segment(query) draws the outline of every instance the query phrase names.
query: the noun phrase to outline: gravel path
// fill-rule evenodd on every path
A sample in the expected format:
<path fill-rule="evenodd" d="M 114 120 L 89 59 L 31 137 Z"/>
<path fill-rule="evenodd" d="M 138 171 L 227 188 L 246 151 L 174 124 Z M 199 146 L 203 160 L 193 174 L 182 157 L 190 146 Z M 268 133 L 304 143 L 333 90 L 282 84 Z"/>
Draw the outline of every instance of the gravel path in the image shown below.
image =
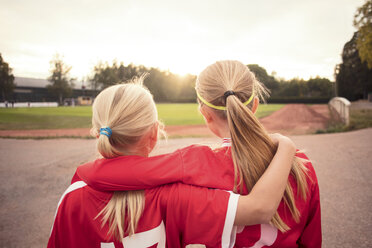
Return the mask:
<path fill-rule="evenodd" d="M 77 165 L 93 159 L 97 157 L 94 140 L 74 139 L 28 140 L 0 139 L 0 247 L 45 247 L 53 220 L 56 206 L 59 198 L 68 185 Z M 372 200 L 371 182 L 372 174 L 372 128 L 348 133 L 298 136 L 291 136 L 299 148 L 305 148 L 309 157 L 314 161 L 314 166 L 318 175 L 321 193 L 322 215 L 323 223 L 324 247 L 372 247 L 372 215 L 370 211 Z M 218 146 L 219 140 L 213 138 L 195 139 L 170 139 L 167 144 L 162 140 L 156 150 L 155 154 L 167 152 L 194 143 L 198 143 Z"/>

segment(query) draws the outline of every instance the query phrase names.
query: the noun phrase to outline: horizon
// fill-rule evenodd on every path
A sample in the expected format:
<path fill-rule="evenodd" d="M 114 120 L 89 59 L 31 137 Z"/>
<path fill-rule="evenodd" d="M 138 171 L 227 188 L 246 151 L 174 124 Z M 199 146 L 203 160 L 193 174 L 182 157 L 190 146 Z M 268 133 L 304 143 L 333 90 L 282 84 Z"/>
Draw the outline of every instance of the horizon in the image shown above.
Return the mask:
<path fill-rule="evenodd" d="M 363 0 L 338 0 L 303 2 L 288 0 L 278 2 L 273 0 L 264 2 L 238 0 L 233 3 L 226 1 L 182 1 L 175 3 L 168 0 L 154 2 L 150 1 L 113 1 L 109 4 L 96 1 L 62 1 L 52 2 L 40 0 L 22 3 L 6 0 L 0 0 L 0 15 L 4 18 L 0 25 L 0 51 L 4 59 L 12 69 L 15 77 L 46 78 L 50 75 L 50 62 L 56 53 L 62 55 L 64 63 L 72 67 L 70 76 L 80 81 L 91 75 L 94 67 L 101 61 L 111 64 L 115 60 L 127 64 L 141 65 L 180 75 L 192 74 L 196 75 L 208 65 L 218 60 L 229 59 L 239 60 L 245 64 L 257 64 L 266 69 L 269 75 L 275 74 L 277 78 L 289 79 L 300 78 L 306 80 L 319 76 L 334 81 L 334 67 L 341 62 L 341 55 L 344 44 L 349 41 L 356 30 L 352 25 L 353 17 L 358 7 L 364 4 Z M 338 7 L 337 12 L 332 11 L 334 6 Z"/>

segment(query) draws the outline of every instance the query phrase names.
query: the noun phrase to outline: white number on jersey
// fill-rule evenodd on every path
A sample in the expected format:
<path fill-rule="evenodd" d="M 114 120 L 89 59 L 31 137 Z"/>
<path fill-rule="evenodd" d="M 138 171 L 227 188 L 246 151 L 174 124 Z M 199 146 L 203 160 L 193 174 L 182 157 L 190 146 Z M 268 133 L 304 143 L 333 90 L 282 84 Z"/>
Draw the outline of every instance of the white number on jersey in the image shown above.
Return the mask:
<path fill-rule="evenodd" d="M 147 248 L 156 244 L 158 248 L 165 248 L 166 236 L 164 223 L 162 221 L 161 224 L 157 227 L 153 229 L 130 236 L 124 238 L 122 241 L 124 248 Z M 101 243 L 101 248 L 115 248 L 114 243 Z"/>
<path fill-rule="evenodd" d="M 271 246 L 275 241 L 277 237 L 278 232 L 277 228 L 274 227 L 268 224 L 261 224 L 261 233 L 260 238 L 254 245 L 250 247 L 245 247 L 248 248 L 260 248 L 264 246 Z M 239 233 L 243 231 L 244 227 L 240 227 L 242 228 L 238 228 L 237 232 Z"/>

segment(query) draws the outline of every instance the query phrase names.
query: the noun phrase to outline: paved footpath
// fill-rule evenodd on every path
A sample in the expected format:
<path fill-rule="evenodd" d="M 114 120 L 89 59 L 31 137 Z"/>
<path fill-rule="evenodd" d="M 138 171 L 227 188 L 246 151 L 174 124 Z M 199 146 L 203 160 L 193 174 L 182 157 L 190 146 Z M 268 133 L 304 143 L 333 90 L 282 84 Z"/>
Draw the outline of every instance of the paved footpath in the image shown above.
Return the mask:
<path fill-rule="evenodd" d="M 335 247 L 339 248 L 356 247 L 372 247 L 372 180 L 372 128 L 368 129 L 339 134 L 331 134 L 300 136 L 296 136 L 292 137 L 299 148 L 304 148 L 306 153 L 313 162 L 318 178 L 320 189 L 322 216 L 323 239 L 324 247 Z"/>
<path fill-rule="evenodd" d="M 56 206 L 60 196 L 67 187 L 77 165 L 93 159 L 97 157 L 94 140 L 77 139 L 27 140 L 0 139 L 0 247 L 45 247 L 53 220 Z M 300 149 L 306 149 L 308 155 L 313 162 L 318 175 L 321 194 L 323 234 L 324 247 L 372 247 L 372 215 L 370 211 L 372 204 L 371 180 L 372 176 L 372 128 L 353 132 L 334 134 L 291 136 Z M 167 152 L 194 143 L 199 143 L 217 146 L 219 141 L 211 138 L 201 139 L 189 138 L 191 139 L 170 139 L 166 145 L 163 140 L 159 145 L 155 154 Z"/>

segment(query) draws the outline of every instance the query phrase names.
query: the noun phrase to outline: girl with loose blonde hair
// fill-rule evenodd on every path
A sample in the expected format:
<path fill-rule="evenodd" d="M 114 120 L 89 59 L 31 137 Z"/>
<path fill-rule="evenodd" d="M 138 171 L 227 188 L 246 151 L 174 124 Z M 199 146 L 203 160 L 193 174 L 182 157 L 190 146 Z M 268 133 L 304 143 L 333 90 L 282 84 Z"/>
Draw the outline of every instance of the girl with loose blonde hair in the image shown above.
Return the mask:
<path fill-rule="evenodd" d="M 148 154 L 153 148 L 156 142 L 149 146 L 145 146 L 141 139 L 151 128 L 157 133 L 158 121 L 156 107 L 150 92 L 142 86 L 144 75 L 131 83 L 127 83 L 125 86 L 121 84 L 110 87 L 100 93 L 95 100 L 93 105 L 92 126 L 91 133 L 98 137 L 97 144 L 98 151 L 104 158 L 109 159 L 119 156 L 135 154 Z M 136 229 L 144 207 L 144 191 L 124 191 L 122 192 L 115 192 L 108 203 L 97 216 L 103 216 L 102 226 L 109 222 L 110 226 L 109 233 L 115 235 L 117 239 L 122 240 L 125 234 L 133 235 Z M 126 216 L 129 221 L 124 230 Z"/>
<path fill-rule="evenodd" d="M 252 189 L 251 195 L 243 196 L 221 190 L 214 190 L 177 183 L 184 181 L 178 176 L 187 176 L 180 169 L 170 170 L 167 166 L 182 168 L 190 168 L 194 163 L 188 160 L 187 154 L 193 154 L 206 166 L 202 172 L 213 173 L 212 165 L 219 165 L 219 161 L 210 161 L 213 151 L 206 147 L 188 147 L 165 157 L 147 158 L 156 143 L 159 129 L 156 107 L 151 94 L 142 84 L 143 76 L 131 82 L 112 86 L 102 91 L 95 100 L 93 107 L 92 134 L 97 137 L 97 149 L 104 158 L 81 166 L 75 175 L 70 186 L 63 195 L 58 205 L 52 232 L 47 247 L 115 247 L 120 244 L 127 248 L 140 247 L 184 247 L 185 245 L 198 243 L 211 247 L 231 247 L 235 233 L 234 224 L 249 225 L 268 222 L 274 214 L 283 194 L 295 150 L 293 143 L 286 137 L 274 136 L 278 150 L 265 173 Z M 132 164 L 125 171 L 130 174 L 139 170 L 146 175 L 156 173 L 159 182 L 175 173 L 178 178 L 171 184 L 149 189 L 145 187 L 136 191 L 118 191 L 114 192 L 98 190 L 90 185 L 89 175 L 86 180 L 81 175 L 101 174 L 100 170 L 107 172 L 106 162 L 119 162 L 123 165 Z M 146 161 L 160 161 L 165 165 L 166 169 L 146 170 Z M 142 185 L 147 183 L 144 175 L 134 179 L 141 181 Z M 108 168 L 110 177 L 118 173 Z M 216 180 L 223 179 L 223 175 L 215 175 Z"/>

